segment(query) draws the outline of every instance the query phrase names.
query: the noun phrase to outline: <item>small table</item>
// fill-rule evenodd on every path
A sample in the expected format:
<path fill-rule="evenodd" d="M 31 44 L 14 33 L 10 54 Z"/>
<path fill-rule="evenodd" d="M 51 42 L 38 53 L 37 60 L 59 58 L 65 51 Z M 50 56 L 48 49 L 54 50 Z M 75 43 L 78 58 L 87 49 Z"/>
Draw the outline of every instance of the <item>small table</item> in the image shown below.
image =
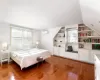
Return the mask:
<path fill-rule="evenodd" d="M 0 59 L 1 65 L 2 67 L 2 63 L 5 61 L 7 61 L 9 65 L 10 57 L 10 52 L 7 50 L 1 50 L 0 53 Z"/>

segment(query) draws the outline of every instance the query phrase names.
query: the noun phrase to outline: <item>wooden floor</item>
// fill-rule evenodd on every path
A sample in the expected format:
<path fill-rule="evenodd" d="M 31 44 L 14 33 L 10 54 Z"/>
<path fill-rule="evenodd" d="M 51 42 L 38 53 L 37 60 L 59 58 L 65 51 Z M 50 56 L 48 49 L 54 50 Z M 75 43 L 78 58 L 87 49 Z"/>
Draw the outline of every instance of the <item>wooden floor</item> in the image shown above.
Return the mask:
<path fill-rule="evenodd" d="M 66 59 L 58 57 L 56 57 L 52 56 L 52 57 L 46 60 L 46 62 L 39 64 L 37 68 L 37 65 L 32 66 L 28 68 L 24 69 L 21 71 L 19 66 L 14 62 L 11 62 L 8 66 L 7 63 L 3 64 L 2 68 L 1 66 L 0 69 L 0 80 L 94 80 L 94 66 L 90 64 L 82 63 L 77 61 L 69 60 L 71 59 Z"/>

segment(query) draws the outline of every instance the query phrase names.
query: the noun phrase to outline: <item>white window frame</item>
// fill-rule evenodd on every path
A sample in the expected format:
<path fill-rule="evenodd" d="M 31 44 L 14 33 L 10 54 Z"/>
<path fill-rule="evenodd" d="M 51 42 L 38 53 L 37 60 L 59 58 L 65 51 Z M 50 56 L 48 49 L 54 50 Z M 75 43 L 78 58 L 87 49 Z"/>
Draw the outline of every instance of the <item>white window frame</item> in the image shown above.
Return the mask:
<path fill-rule="evenodd" d="M 31 32 L 31 38 L 30 36 L 31 45 L 29 44 L 26 45 L 29 45 L 30 49 L 33 45 L 33 29 L 27 28 L 22 27 L 14 25 L 9 25 L 11 26 L 10 31 L 11 29 L 10 37 L 11 35 L 10 40 L 11 48 L 13 48 L 12 43 L 12 39 L 15 37 L 12 37 L 12 29 L 18 29 L 22 31 L 22 36 L 23 37 L 18 37 L 22 39 L 21 40 L 22 49 L 25 49 L 25 47 L 26 43 L 25 45 L 23 41 L 25 38 L 23 35 L 24 35 L 24 31 L 25 31 L 29 32 L 27 31 Z M 28 41 L 28 39 L 30 38 L 26 37 Z M 15 38 L 17 38 L 16 36 Z M 27 49 L 28 49 L 28 48 L 27 47 Z"/>
<path fill-rule="evenodd" d="M 78 43 L 78 30 L 75 28 L 68 28 L 67 31 L 67 43 Z M 68 32 L 69 31 L 73 31 L 71 30 L 76 30 L 77 31 L 77 35 L 75 36 L 77 36 L 75 40 L 76 41 L 73 41 L 69 40 L 69 36 L 70 36 Z"/>

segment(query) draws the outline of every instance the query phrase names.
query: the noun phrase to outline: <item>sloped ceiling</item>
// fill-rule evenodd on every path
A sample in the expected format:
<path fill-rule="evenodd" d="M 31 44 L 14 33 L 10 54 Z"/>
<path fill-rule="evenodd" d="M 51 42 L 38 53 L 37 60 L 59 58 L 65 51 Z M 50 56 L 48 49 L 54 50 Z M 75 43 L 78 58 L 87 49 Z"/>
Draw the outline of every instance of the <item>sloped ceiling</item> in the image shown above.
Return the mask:
<path fill-rule="evenodd" d="M 81 13 L 80 9 L 79 0 L 4 0 L 5 1 L 9 1 L 7 2 L 9 3 L 5 2 L 5 4 L 3 4 L 1 3 L 3 0 L 0 0 L 0 5 L 1 4 L 2 4 L 2 7 L 6 6 L 6 9 L 4 8 L 5 11 L 2 12 L 4 13 L 6 12 L 5 16 L 4 14 L 0 14 L 0 18 L 1 16 L 4 21 L 12 24 L 14 24 L 27 27 L 34 28 L 42 29 L 43 28 L 48 28 L 58 26 L 62 26 L 70 24 L 73 24 L 82 23 Z M 4 9 L 0 9 L 1 12 Z M 2 17 L 2 15 L 3 15 L 5 17 Z"/>
<path fill-rule="evenodd" d="M 94 29 L 100 33 L 100 0 L 80 0 L 81 11 L 82 13 L 83 22 L 88 26 Z"/>
<path fill-rule="evenodd" d="M 3 22 L 6 17 L 7 17 L 8 7 L 8 0 L 0 0 L 0 22 Z"/>

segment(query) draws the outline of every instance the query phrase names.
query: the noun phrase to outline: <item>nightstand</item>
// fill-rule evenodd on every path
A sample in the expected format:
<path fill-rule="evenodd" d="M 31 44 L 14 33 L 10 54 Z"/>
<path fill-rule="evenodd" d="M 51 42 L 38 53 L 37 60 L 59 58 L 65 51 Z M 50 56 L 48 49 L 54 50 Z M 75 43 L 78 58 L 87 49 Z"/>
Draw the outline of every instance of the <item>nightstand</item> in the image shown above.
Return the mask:
<path fill-rule="evenodd" d="M 10 57 L 10 52 L 7 50 L 1 50 L 0 53 L 0 59 L 1 65 L 2 67 L 2 63 L 5 61 L 7 61 L 9 65 Z"/>

